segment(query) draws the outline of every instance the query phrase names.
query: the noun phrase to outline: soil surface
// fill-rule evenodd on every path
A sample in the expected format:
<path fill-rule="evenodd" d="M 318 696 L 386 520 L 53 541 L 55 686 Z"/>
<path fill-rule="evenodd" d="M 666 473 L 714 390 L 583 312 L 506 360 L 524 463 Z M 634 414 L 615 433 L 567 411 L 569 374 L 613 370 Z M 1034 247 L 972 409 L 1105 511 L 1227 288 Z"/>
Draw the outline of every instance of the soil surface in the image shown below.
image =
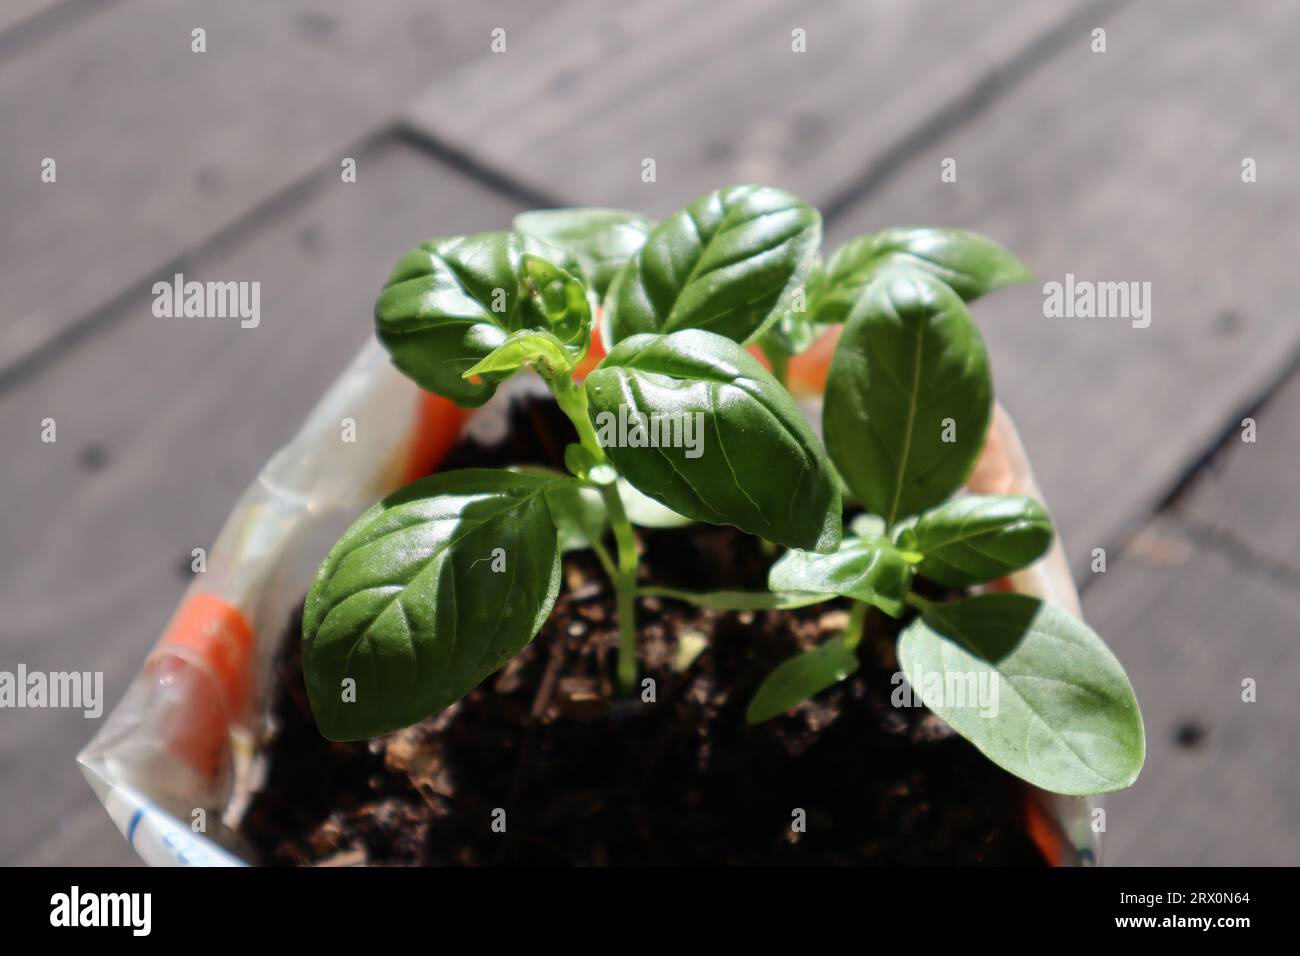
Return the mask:
<path fill-rule="evenodd" d="M 299 865 L 399 864 L 1043 864 L 1043 857 L 1024 831 L 1022 787 L 923 709 L 892 707 L 895 623 L 873 611 L 862 646 L 863 665 L 857 674 L 789 714 L 750 728 L 743 715 L 758 684 L 778 663 L 840 631 L 848 619 L 844 604 L 835 602 L 795 611 L 715 612 L 670 600 L 639 601 L 640 672 L 656 681 L 656 702 L 618 700 L 613 693 L 614 595 L 593 555 L 576 551 L 563 559 L 564 586 L 549 622 L 523 652 L 459 703 L 414 727 L 367 743 L 330 743 L 314 727 L 301 672 L 298 619 L 291 622 L 276 668 L 271 730 L 262 750 L 267 775 L 239 828 L 263 863 Z M 763 589 L 771 556 L 759 541 L 730 528 L 697 525 L 685 530 L 641 532 L 644 580 L 687 589 Z M 504 447 L 462 440 L 443 467 L 544 464 L 559 468 L 571 428 L 548 400 L 517 403 Z M 806 826 L 798 833 L 795 810 L 803 810 Z"/>

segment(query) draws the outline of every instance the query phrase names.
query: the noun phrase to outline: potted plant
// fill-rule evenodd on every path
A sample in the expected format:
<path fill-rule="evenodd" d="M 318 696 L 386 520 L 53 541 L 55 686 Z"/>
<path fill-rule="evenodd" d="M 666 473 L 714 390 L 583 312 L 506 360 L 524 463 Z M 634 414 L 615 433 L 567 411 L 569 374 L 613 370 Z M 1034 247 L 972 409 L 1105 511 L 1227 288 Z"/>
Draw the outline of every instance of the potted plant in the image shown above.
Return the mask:
<path fill-rule="evenodd" d="M 398 370 L 429 394 L 441 467 L 390 492 L 353 522 L 321 562 L 271 685 L 276 727 L 263 779 L 247 795 L 239 831 L 272 862 L 1041 862 L 1041 805 L 1025 792 L 1091 796 L 1131 785 L 1145 757 L 1141 717 L 1123 668 L 1083 620 L 1008 582 L 1038 566 L 1054 541 L 1047 510 L 1030 495 L 972 493 L 1015 436 L 996 417 L 988 355 L 966 304 L 989 290 L 1030 277 L 1018 258 L 980 235 L 954 229 L 898 228 L 858 238 L 820 263 L 820 214 L 780 189 L 739 185 L 711 192 L 657 225 L 631 213 L 590 208 L 526 213 L 511 231 L 430 240 L 403 256 L 375 303 L 376 337 Z M 504 384 L 516 399 L 494 404 L 509 425 L 498 441 L 454 437 L 461 412 L 485 404 Z M 820 416 L 807 417 L 790 392 L 825 378 Z M 805 357 L 812 343 L 834 350 L 828 365 Z M 547 392 L 517 385 L 531 369 Z"/>

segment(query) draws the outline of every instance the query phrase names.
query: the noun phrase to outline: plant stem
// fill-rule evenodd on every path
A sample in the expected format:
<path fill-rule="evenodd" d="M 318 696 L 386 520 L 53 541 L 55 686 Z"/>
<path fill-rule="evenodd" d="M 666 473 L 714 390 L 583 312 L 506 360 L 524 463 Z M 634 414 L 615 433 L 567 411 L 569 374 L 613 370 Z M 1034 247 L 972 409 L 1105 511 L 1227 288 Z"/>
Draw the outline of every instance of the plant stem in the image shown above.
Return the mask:
<path fill-rule="evenodd" d="M 601 487 L 616 544 L 617 573 L 613 579 L 616 594 L 617 616 L 620 637 L 617 669 L 619 688 L 623 693 L 632 693 L 637 686 L 636 633 L 635 618 L 636 578 L 638 558 L 635 536 L 615 484 L 611 483 Z"/>
<path fill-rule="evenodd" d="M 618 573 L 615 564 L 603 542 L 598 540 L 594 540 L 590 542 L 593 551 L 596 555 L 602 566 L 608 578 L 612 581 L 616 578 Z"/>
<path fill-rule="evenodd" d="M 937 604 L 924 598 L 912 591 L 906 597 L 906 603 L 923 613 L 937 606 Z"/>
<path fill-rule="evenodd" d="M 608 553 L 603 553 L 603 562 L 615 588 L 617 621 L 620 635 L 617 668 L 618 685 L 621 692 L 629 694 L 635 691 L 637 682 L 635 603 L 637 570 L 639 561 L 635 536 L 615 483 L 608 482 L 597 485 L 604 501 L 615 539 L 617 565 L 611 569 Z M 607 464 L 607 459 L 590 418 L 585 390 L 568 375 L 558 375 L 548 381 L 558 405 L 574 425 L 582 445 L 598 463 Z"/>
<path fill-rule="evenodd" d="M 584 388 L 576 383 L 570 375 L 559 375 L 547 381 L 558 405 L 575 426 L 581 444 L 598 462 L 605 463 L 607 459 L 589 415 L 587 395 Z"/>
<path fill-rule="evenodd" d="M 844 645 L 847 649 L 855 649 L 860 642 L 863 635 L 865 619 L 869 607 L 865 602 L 854 602 L 851 610 L 849 623 L 845 632 Z"/>

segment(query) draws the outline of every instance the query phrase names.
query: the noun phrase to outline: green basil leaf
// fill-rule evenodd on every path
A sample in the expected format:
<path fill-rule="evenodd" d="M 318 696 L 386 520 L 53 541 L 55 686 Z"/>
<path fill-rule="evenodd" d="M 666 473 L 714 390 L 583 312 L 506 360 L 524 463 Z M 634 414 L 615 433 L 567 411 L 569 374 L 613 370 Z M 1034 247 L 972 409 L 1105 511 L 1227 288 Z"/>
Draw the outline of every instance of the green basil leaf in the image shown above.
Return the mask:
<path fill-rule="evenodd" d="M 310 588 L 303 617 L 303 668 L 312 709 L 321 732 L 332 740 L 371 738 L 413 724 L 459 700 L 527 644 L 546 621 L 559 590 L 560 571 L 557 535 L 546 497 L 556 477 L 482 469 L 444 472 L 412 483 L 366 511 L 332 548 Z M 354 681 L 355 700 L 344 699 L 344 680 Z"/>
<path fill-rule="evenodd" d="M 815 648 L 800 654 L 782 663 L 762 682 L 747 710 L 746 719 L 749 724 L 761 723 L 788 711 L 815 695 L 852 675 L 860 667 L 856 651 L 846 647 L 843 636 L 837 636 Z"/>
<path fill-rule="evenodd" d="M 591 418 L 600 442 L 622 476 L 643 493 L 673 511 L 699 521 L 729 525 L 790 547 L 829 551 L 840 541 L 841 499 L 826 456 L 792 398 L 750 353 L 733 341 L 703 330 L 688 330 L 665 336 L 641 335 L 622 341 L 585 380 Z"/>
<path fill-rule="evenodd" d="M 511 374 L 526 365 L 531 365 L 547 379 L 563 374 L 572 374 L 576 366 L 576 354 L 572 352 L 555 336 L 548 332 L 521 330 L 509 335 L 503 344 L 497 347 L 475 365 L 463 373 L 462 377 L 485 376 L 496 374 Z"/>
<path fill-rule="evenodd" d="M 1047 551 L 1053 536 L 1052 524 L 1043 506 L 1032 498 L 1021 496 L 967 495 L 952 500 L 922 514 L 913 527 L 903 530 L 898 545 L 905 550 L 920 552 L 924 556 L 917 569 L 922 575 L 943 584 L 962 587 L 993 581 L 1030 564 Z"/>
<path fill-rule="evenodd" d="M 843 596 L 870 604 L 895 617 L 902 615 L 913 574 L 913 567 L 888 540 L 846 537 L 837 551 L 827 554 L 795 550 L 788 551 L 770 569 L 768 585 L 772 591 L 809 591 Z"/>
<path fill-rule="evenodd" d="M 526 251 L 521 257 L 528 295 L 523 301 L 529 306 L 535 322 L 564 343 L 577 350 L 585 348 L 592 315 L 591 307 L 584 284 L 572 274 L 541 255 Z M 543 253 L 554 254 L 551 250 L 542 249 Z"/>
<path fill-rule="evenodd" d="M 947 499 L 968 478 L 982 449 L 992 410 L 992 388 L 985 346 L 961 299 L 942 281 L 915 269 L 897 269 L 884 272 L 864 293 L 850 315 L 831 362 L 826 385 L 823 424 L 827 447 L 838 471 L 857 500 L 892 526 L 900 519 Z"/>
<path fill-rule="evenodd" d="M 905 629 L 898 640 L 898 658 L 910 685 L 930 709 L 1001 767 L 1042 789 L 1070 795 L 1088 795 L 1121 789 L 1133 784 L 1145 759 L 1144 730 L 1136 699 L 1121 664 L 1091 629 L 1064 611 L 1024 594 L 985 594 L 950 604 L 926 605 L 923 615 Z"/>
<path fill-rule="evenodd" d="M 507 342 L 511 333 L 526 329 L 547 331 L 575 351 L 585 345 L 592 312 L 583 285 L 565 266 L 577 267 L 559 250 L 517 233 L 496 232 L 431 240 L 408 252 L 397 265 L 375 304 L 376 333 L 397 367 L 422 387 L 467 407 L 481 405 L 513 370 L 484 372 L 478 381 L 467 380 L 463 374 Z"/>
<path fill-rule="evenodd" d="M 783 312 L 814 264 L 821 233 L 821 214 L 783 190 L 745 185 L 712 191 L 655 227 L 640 250 L 617 275 L 606 298 L 607 321 L 613 344 L 639 333 L 668 333 L 691 328 L 705 329 L 742 343 L 751 339 Z"/>
<path fill-rule="evenodd" d="M 572 208 L 526 212 L 515 217 L 513 224 L 515 230 L 538 238 L 568 253 L 578 262 L 587 284 L 598 300 L 602 299 L 614 277 L 623 266 L 643 245 L 653 225 L 652 221 L 634 212 L 600 208 Z"/>
<path fill-rule="evenodd" d="M 901 265 L 926 271 L 950 286 L 967 303 L 1001 286 L 1030 281 L 1033 275 L 1014 254 L 984 236 L 961 229 L 926 227 L 901 227 L 863 236 L 841 246 L 828 262 L 824 271 L 810 287 L 810 320 L 819 323 L 837 323 L 845 321 L 861 293 L 884 269 Z"/>

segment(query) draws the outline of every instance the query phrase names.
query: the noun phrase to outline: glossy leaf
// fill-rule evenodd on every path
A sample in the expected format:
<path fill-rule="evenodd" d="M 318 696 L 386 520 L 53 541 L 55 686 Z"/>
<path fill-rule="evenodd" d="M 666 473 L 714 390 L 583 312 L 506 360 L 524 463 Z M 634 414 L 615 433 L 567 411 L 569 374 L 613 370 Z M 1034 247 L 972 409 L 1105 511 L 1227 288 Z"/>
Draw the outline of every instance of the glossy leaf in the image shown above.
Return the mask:
<path fill-rule="evenodd" d="M 817 647 L 802 653 L 782 663 L 762 682 L 747 710 L 746 719 L 749 724 L 761 723 L 790 710 L 817 694 L 852 675 L 860 667 L 856 651 L 846 647 L 843 636 L 836 636 Z"/>
<path fill-rule="evenodd" d="M 794 290 L 800 286 L 813 266 L 822 230 L 819 212 L 780 189 L 743 185 L 710 192 L 657 226 L 637 253 L 616 276 L 604 304 L 613 344 L 640 333 L 668 333 L 691 328 L 708 330 L 738 342 L 748 342 L 785 311 Z"/>
<path fill-rule="evenodd" d="M 606 208 L 571 208 L 527 212 L 515 217 L 513 225 L 516 231 L 531 235 L 565 251 L 577 261 L 588 286 L 598 300 L 602 299 L 614 277 L 632 255 L 640 249 L 653 226 L 652 221 L 636 213 Z"/>
<path fill-rule="evenodd" d="M 983 342 L 961 299 L 943 282 L 919 270 L 899 269 L 885 272 L 865 291 L 850 315 L 831 362 L 826 386 L 823 425 L 828 450 L 839 472 L 857 500 L 892 526 L 900 519 L 943 501 L 959 488 L 971 472 L 982 449 L 992 409 L 990 372 Z"/>
<path fill-rule="evenodd" d="M 1073 795 L 1095 794 L 1121 789 L 1134 783 L 1145 757 L 1144 730 L 1134 694 L 1120 663 L 1091 629 L 1064 611 L 1024 594 L 984 594 L 950 604 L 932 605 L 899 636 L 898 658 L 909 683 L 930 709 L 1001 767 L 1044 790 Z"/>
<path fill-rule="evenodd" d="M 463 374 L 464 378 L 497 374 L 512 374 L 527 365 L 536 368 L 546 379 L 562 374 L 571 374 L 576 367 L 575 354 L 550 332 L 522 330 L 510 334 L 505 341 Z"/>
<path fill-rule="evenodd" d="M 549 614 L 559 589 L 559 550 L 546 495 L 558 479 L 550 476 L 479 469 L 440 473 L 407 486 L 366 511 L 331 550 L 309 590 L 303 618 L 303 668 L 312 708 L 322 734 L 334 740 L 358 739 L 380 735 L 412 724 L 459 700 L 532 640 Z M 354 681 L 355 701 L 345 699 L 344 680 Z"/>
<path fill-rule="evenodd" d="M 544 256 L 555 254 L 553 248 L 543 247 L 537 252 L 528 250 L 529 240 L 525 238 L 524 245 L 526 250 L 521 258 L 525 279 L 527 296 L 520 296 L 536 325 L 576 350 L 585 348 L 592 315 L 584 284 L 575 276 Z"/>
<path fill-rule="evenodd" d="M 845 538 L 837 550 L 829 554 L 792 550 L 783 555 L 770 569 L 768 585 L 772 591 L 811 591 L 847 597 L 870 604 L 895 617 L 902 613 L 913 575 L 913 567 L 888 540 L 881 538 L 867 539 L 849 536 Z"/>
<path fill-rule="evenodd" d="M 809 318 L 816 323 L 837 323 L 845 321 L 863 290 L 885 269 L 896 266 L 906 266 L 930 273 L 951 287 L 967 302 L 1002 286 L 1030 281 L 1033 275 L 1014 254 L 984 236 L 961 229 L 930 227 L 905 227 L 889 229 L 857 238 L 839 248 L 809 287 Z"/>
<path fill-rule="evenodd" d="M 943 584 L 962 587 L 993 581 L 1028 565 L 1043 555 L 1051 544 L 1053 533 L 1051 521 L 1042 505 L 1031 498 L 1022 496 L 966 495 L 947 502 L 921 515 L 913 527 L 904 530 L 899 537 L 899 546 L 906 550 L 919 552 L 924 556 L 917 569 L 922 575 Z"/>
<path fill-rule="evenodd" d="M 823 550 L 833 549 L 840 539 L 840 497 L 823 450 L 790 396 L 751 354 L 734 342 L 703 330 L 689 330 L 665 336 L 636 336 L 617 345 L 586 379 L 591 417 L 601 443 L 619 471 L 635 488 L 673 511 L 696 520 L 729 525 L 790 547 Z M 695 439 L 668 448 L 669 441 L 646 438 L 673 426 L 668 438 L 682 435 L 686 423 Z M 637 430 L 638 420 L 649 429 Z"/>
<path fill-rule="evenodd" d="M 475 381 L 464 378 L 465 373 L 507 342 L 511 334 L 526 329 L 546 331 L 575 352 L 584 347 L 591 318 L 590 306 L 582 283 L 564 265 L 576 267 L 562 251 L 519 233 L 498 232 L 431 240 L 404 255 L 377 300 L 375 307 L 376 334 L 397 367 L 422 387 L 464 406 L 479 406 L 493 394 L 497 385 L 518 367 L 484 372 Z"/>

